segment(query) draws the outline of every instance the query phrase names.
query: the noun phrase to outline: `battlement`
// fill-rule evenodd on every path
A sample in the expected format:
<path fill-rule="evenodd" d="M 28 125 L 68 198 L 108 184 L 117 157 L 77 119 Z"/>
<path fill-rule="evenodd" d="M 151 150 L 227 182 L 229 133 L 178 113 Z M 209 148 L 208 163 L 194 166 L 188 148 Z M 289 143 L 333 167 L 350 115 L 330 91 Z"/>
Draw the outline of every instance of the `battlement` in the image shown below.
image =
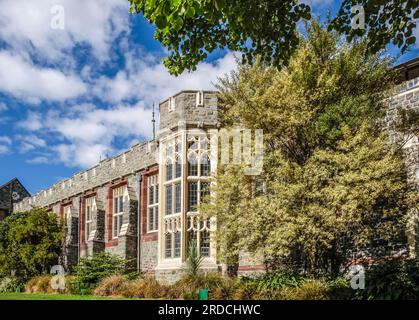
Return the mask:
<path fill-rule="evenodd" d="M 72 197 L 94 188 L 99 187 L 113 180 L 132 174 L 148 167 L 156 163 L 155 156 L 157 148 L 157 141 L 150 141 L 145 143 L 140 143 L 133 146 L 128 150 L 112 158 L 103 160 L 95 166 L 87 170 L 79 172 L 67 179 L 56 183 L 50 188 L 40 191 L 34 196 L 25 198 L 14 205 L 14 211 L 24 211 L 30 209 L 31 206 L 44 207 L 54 204 L 64 199 Z"/>

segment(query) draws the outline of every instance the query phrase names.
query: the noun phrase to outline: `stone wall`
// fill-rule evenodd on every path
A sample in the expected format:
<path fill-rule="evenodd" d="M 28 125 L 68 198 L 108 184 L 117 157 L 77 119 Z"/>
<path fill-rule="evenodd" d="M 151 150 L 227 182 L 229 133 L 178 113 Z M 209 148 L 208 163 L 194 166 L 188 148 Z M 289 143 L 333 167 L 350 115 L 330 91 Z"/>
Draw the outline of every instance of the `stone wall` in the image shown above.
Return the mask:
<path fill-rule="evenodd" d="M 127 151 L 113 158 L 101 161 L 98 165 L 88 170 L 80 172 L 68 179 L 57 183 L 51 187 L 36 194 L 35 196 L 26 198 L 14 205 L 15 210 L 20 211 L 24 211 L 29 209 L 33 206 L 46 207 L 65 199 L 84 193 L 85 191 L 99 187 L 119 178 L 130 175 L 156 163 L 156 159 L 157 141 L 151 141 L 143 144 L 138 144 L 132 147 Z"/>
<path fill-rule="evenodd" d="M 389 128 L 390 138 L 391 142 L 403 145 L 403 151 L 407 172 L 408 182 L 412 190 L 419 191 L 419 137 L 417 136 L 408 137 L 399 133 L 393 129 L 394 120 L 397 116 L 397 111 L 402 109 L 409 110 L 419 110 L 419 77 L 405 82 L 399 87 L 398 91 L 399 93 L 389 100 L 389 107 L 386 118 Z M 418 256 L 419 252 L 419 208 L 416 207 L 411 208 L 409 213 L 408 232 L 409 252 L 411 256 Z"/>
<path fill-rule="evenodd" d="M 197 127 L 210 126 L 218 125 L 217 98 L 216 93 L 212 91 L 203 91 L 202 93 L 204 97 L 203 104 L 197 105 L 197 91 L 183 91 L 160 104 L 160 127 L 163 131 L 166 129 L 172 129 L 176 127 L 181 123 L 182 123 Z"/>
<path fill-rule="evenodd" d="M 106 251 L 129 260 L 134 268 L 139 261 L 140 271 L 154 273 L 158 258 L 158 232 L 147 232 L 147 177 L 158 173 L 157 155 L 158 151 L 158 139 L 145 143 L 136 145 L 125 152 L 113 158 L 104 160 L 94 167 L 76 174 L 70 178 L 59 182 L 47 189 L 40 192 L 34 196 L 26 198 L 14 206 L 16 210 L 25 211 L 33 206 L 46 208 L 55 213 L 61 218 L 65 218 L 63 213 L 64 207 L 71 206 L 71 217 L 66 230 L 66 237 L 63 249 L 62 263 L 69 269 L 77 263 L 81 257 L 87 257 L 102 251 Z M 214 92 L 183 91 L 172 98 L 160 103 L 160 129 L 158 136 L 163 136 L 165 131 L 176 127 L 181 123 L 193 127 L 214 126 L 217 122 L 217 99 Z M 112 189 L 123 185 L 128 186 L 129 200 L 123 203 L 123 221 L 120 234 L 117 238 L 112 238 Z M 90 234 L 86 234 L 86 199 L 94 196 L 96 205 L 92 218 Z M 200 95 L 202 103 L 197 104 L 197 95 Z M 173 109 L 169 110 L 169 100 Z M 138 247 L 138 240 L 140 236 L 140 247 Z M 179 271 L 172 271 L 179 275 Z"/>

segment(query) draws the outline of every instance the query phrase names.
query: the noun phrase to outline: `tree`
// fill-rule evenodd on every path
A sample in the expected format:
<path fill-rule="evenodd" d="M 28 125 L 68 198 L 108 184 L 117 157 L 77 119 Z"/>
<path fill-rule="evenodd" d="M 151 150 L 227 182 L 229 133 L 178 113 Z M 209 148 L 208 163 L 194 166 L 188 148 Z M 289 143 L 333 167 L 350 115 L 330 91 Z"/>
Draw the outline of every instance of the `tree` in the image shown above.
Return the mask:
<path fill-rule="evenodd" d="M 391 1 L 383 0 L 344 0 L 336 17 L 332 22 L 331 27 L 346 35 L 348 42 L 357 37 L 367 36 L 369 51 L 374 52 L 384 48 L 387 44 L 391 43 L 402 49 L 402 53 L 411 45 L 415 43 L 416 39 L 414 32 L 417 24 L 415 20 L 419 18 L 419 4 L 417 0 L 395 0 Z M 361 28 L 352 28 L 351 22 L 355 15 L 360 13 L 352 9 L 358 6 L 363 8 L 365 16 L 365 27 Z"/>
<path fill-rule="evenodd" d="M 311 19 L 311 10 L 309 6 L 294 0 L 130 0 L 131 12 L 140 13 L 157 27 L 155 38 L 168 48 L 172 54 L 163 61 L 171 73 L 177 75 L 186 70 L 195 70 L 198 63 L 204 59 L 214 50 L 226 48 L 243 53 L 243 63 L 253 63 L 258 56 L 265 62 L 281 68 L 286 63 L 299 43 L 298 26 L 299 22 Z M 331 27 L 345 34 L 348 40 L 367 35 L 369 39 L 369 51 L 376 52 L 392 42 L 404 51 L 416 40 L 412 32 L 416 24 L 414 19 L 418 17 L 419 12 L 416 0 L 399 0 L 395 1 L 375 0 L 344 0 L 338 13 L 331 23 Z M 351 20 L 357 12 L 351 10 L 357 5 L 362 5 L 365 9 L 365 28 L 352 28 Z"/>
<path fill-rule="evenodd" d="M 279 71 L 258 61 L 252 66 L 247 65 L 220 81 L 219 90 L 221 121 L 228 127 L 241 127 L 264 130 L 264 155 L 263 174 L 255 179 L 245 175 L 241 168 L 231 169 L 232 165 L 222 165 L 216 177 L 215 197 L 202 206 L 203 214 L 216 217 L 218 226 L 216 236 L 220 247 L 228 246 L 228 250 L 221 252 L 221 259 L 230 264 L 229 257 L 243 249 L 263 259 L 268 266 L 275 267 L 284 264 L 299 271 L 337 275 L 350 259 L 365 257 L 375 258 L 387 255 L 405 245 L 404 234 L 409 195 L 403 162 L 398 148 L 390 145 L 383 129 L 382 117 L 385 113 L 385 98 L 392 93 L 394 73 L 389 68 L 391 61 L 379 54 L 369 55 L 366 41 L 347 45 L 336 32 L 326 30 L 313 21 L 288 65 Z"/>
<path fill-rule="evenodd" d="M 55 214 L 49 213 L 42 209 L 34 208 L 25 212 L 18 212 L 11 215 L 0 223 L 0 274 L 5 275 L 9 275 L 14 272 L 17 277 L 26 278 L 48 271 L 48 267 L 56 263 L 61 250 L 61 243 L 63 235 L 62 231 L 62 227 L 59 223 Z"/>

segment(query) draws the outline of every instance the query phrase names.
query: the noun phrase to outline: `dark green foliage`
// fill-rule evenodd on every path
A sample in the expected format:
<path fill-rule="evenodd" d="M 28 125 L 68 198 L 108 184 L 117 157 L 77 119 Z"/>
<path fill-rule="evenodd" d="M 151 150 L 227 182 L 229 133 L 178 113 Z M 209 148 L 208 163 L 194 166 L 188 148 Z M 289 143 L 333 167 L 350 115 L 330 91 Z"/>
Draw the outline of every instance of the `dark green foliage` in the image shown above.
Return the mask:
<path fill-rule="evenodd" d="M 155 38 L 171 51 L 171 55 L 165 59 L 164 63 L 171 73 L 177 75 L 186 70 L 195 70 L 198 63 L 207 57 L 209 53 L 226 47 L 234 51 L 243 52 L 243 62 L 251 62 L 258 54 L 265 61 L 280 65 L 287 60 L 298 42 L 297 29 L 297 23 L 303 19 L 310 19 L 310 8 L 305 4 L 292 0 L 265 0 L 261 1 L 247 0 L 158 0 L 130 0 L 132 12 L 141 13 L 144 17 L 157 26 Z"/>
<path fill-rule="evenodd" d="M 392 260 L 372 266 L 366 270 L 365 279 L 365 290 L 357 290 L 357 297 L 362 299 L 377 300 L 419 300 L 419 260 L 407 260 L 403 261 L 397 260 Z"/>
<path fill-rule="evenodd" d="M 24 288 L 24 283 L 22 280 L 15 277 L 3 277 L 5 278 L 0 278 L 0 293 L 1 293 L 22 292 Z"/>
<path fill-rule="evenodd" d="M 74 287 L 78 290 L 80 294 L 87 294 L 103 279 L 109 276 L 117 274 L 130 273 L 130 270 L 126 268 L 126 261 L 116 256 L 106 252 L 96 254 L 90 258 L 84 258 L 80 259 L 80 263 L 76 266 L 75 270 Z"/>
<path fill-rule="evenodd" d="M 419 17 L 419 5 L 417 0 L 394 0 L 390 1 L 386 0 L 344 0 L 336 17 L 332 22 L 331 27 L 346 35 L 347 40 L 350 41 L 359 37 L 368 37 L 369 52 L 376 52 L 381 49 L 385 48 L 387 44 L 391 43 L 400 48 L 403 52 L 407 50 L 409 46 L 416 42 L 416 38 L 413 32 L 416 26 L 416 21 Z M 351 11 L 355 5 L 363 6 L 365 14 L 365 28 L 352 28 L 351 21 L 354 15 Z"/>
<path fill-rule="evenodd" d="M 0 274 L 9 276 L 12 272 L 17 277 L 21 279 L 27 279 L 31 277 L 45 272 L 49 272 L 50 267 L 57 263 L 61 248 L 62 234 L 62 228 L 57 219 L 56 215 L 47 213 L 44 209 L 34 208 L 26 212 L 14 213 L 0 223 Z"/>
<path fill-rule="evenodd" d="M 304 279 L 297 275 L 291 273 L 283 272 L 269 272 L 257 278 L 246 278 L 241 281 L 246 282 L 249 286 L 253 286 L 257 291 L 261 291 L 278 290 L 291 287 L 297 287 L 303 283 Z"/>
<path fill-rule="evenodd" d="M 132 12 L 142 14 L 147 20 L 156 25 L 155 38 L 163 44 L 172 54 L 163 61 L 170 73 L 178 75 L 185 70 L 195 70 L 199 62 L 205 59 L 213 51 L 226 48 L 233 51 L 242 52 L 242 62 L 253 63 L 258 55 L 263 62 L 278 67 L 286 65 L 300 41 L 297 29 L 298 23 L 311 18 L 311 8 L 307 4 L 292 0 L 133 0 L 129 0 Z M 368 51 L 375 53 L 384 48 L 387 44 L 392 43 L 404 51 L 417 41 L 413 32 L 419 13 L 417 0 L 397 0 L 393 1 L 381 0 L 344 0 L 336 17 L 331 17 L 330 29 L 336 30 L 351 42 L 355 42 L 359 37 L 367 37 Z M 353 16 L 351 12 L 354 5 L 362 5 L 365 10 L 365 28 L 354 29 L 350 23 Z"/>

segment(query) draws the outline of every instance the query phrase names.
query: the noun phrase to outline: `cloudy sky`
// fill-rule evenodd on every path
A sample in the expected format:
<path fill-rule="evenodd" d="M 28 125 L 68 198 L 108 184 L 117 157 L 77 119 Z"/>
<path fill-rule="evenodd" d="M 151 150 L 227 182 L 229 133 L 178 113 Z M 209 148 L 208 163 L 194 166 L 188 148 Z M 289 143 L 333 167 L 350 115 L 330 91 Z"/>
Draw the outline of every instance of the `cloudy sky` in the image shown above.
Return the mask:
<path fill-rule="evenodd" d="M 107 156 L 112 156 L 139 141 L 147 140 L 151 134 L 151 106 L 183 89 L 212 89 L 215 80 L 235 67 L 234 55 L 228 52 L 217 52 L 199 66 L 197 72 L 184 74 L 177 78 L 170 76 L 160 61 L 167 53 L 163 47 L 153 39 L 154 27 L 138 15 L 129 16 L 128 0 L 0 0 L 0 185 L 14 177 L 18 177 L 32 194 L 82 169 L 88 168 Z M 333 8 L 332 1 L 311 0 L 317 13 L 325 13 L 328 8 Z M 400 58 L 400 62 L 418 55 L 418 51 L 414 50 Z M 64 30 L 56 19 L 64 8 Z"/>

